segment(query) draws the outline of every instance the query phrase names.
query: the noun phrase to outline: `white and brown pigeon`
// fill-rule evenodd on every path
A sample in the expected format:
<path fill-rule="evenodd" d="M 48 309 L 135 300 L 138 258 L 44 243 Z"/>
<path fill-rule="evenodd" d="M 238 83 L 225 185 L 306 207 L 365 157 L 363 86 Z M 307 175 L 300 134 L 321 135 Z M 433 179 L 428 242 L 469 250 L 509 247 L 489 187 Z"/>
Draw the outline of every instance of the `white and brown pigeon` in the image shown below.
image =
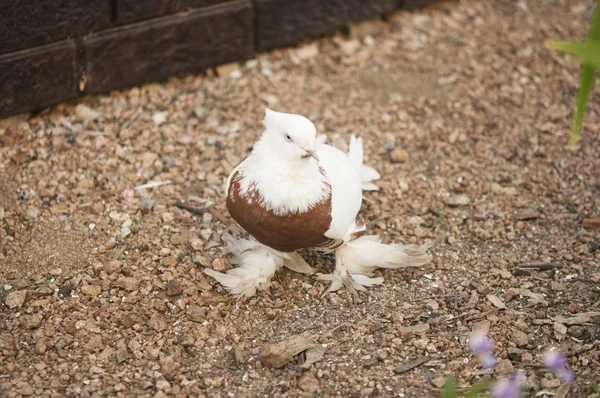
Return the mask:
<path fill-rule="evenodd" d="M 363 164 L 363 139 L 352 136 L 348 154 L 324 143 L 323 136 L 317 136 L 314 124 L 303 116 L 272 111 L 267 108 L 264 121 L 265 129 L 259 141 L 254 145 L 251 155 L 233 170 L 226 182 L 227 209 L 237 224 L 251 235 L 254 240 L 225 238 L 228 250 L 233 254 L 233 263 L 240 266 L 224 274 L 208 269 L 204 270 L 227 288 L 230 293 L 250 297 L 258 290 L 267 290 L 274 272 L 284 266 L 298 272 L 310 274 L 314 272 L 296 251 L 302 249 L 315 249 L 321 251 L 335 251 L 336 259 L 334 273 L 325 275 L 317 274 L 319 279 L 332 281 L 326 292 L 338 290 L 343 284 L 351 292 L 382 283 L 384 278 L 372 278 L 376 268 L 400 268 L 423 265 L 431 259 L 425 253 L 428 246 L 385 244 L 376 236 L 365 235 L 366 227 L 356 221 L 362 202 L 362 190 L 378 190 L 373 181 L 381 178 L 376 170 Z"/>

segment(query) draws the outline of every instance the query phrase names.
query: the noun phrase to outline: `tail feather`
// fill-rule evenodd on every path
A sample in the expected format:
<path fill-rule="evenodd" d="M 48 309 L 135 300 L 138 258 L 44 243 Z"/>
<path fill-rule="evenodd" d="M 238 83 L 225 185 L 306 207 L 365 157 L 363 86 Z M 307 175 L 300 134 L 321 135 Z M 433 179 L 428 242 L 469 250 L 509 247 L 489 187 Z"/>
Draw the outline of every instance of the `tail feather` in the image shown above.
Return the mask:
<path fill-rule="evenodd" d="M 372 181 L 380 179 L 380 174 L 373 168 L 364 164 L 363 157 L 364 159 L 363 143 L 362 138 L 353 136 L 352 134 L 349 147 L 348 157 L 352 163 L 356 166 L 362 182 L 361 187 L 364 190 L 371 191 L 380 190 Z"/>
<path fill-rule="evenodd" d="M 391 244 L 389 245 L 381 243 L 381 239 L 373 235 L 364 235 L 342 246 L 339 250 L 348 271 L 353 274 L 360 274 L 371 276 L 376 268 L 387 268 L 394 269 L 420 266 L 429 262 L 432 258 L 425 253 L 430 246 L 426 245 L 421 246 L 411 245 Z"/>

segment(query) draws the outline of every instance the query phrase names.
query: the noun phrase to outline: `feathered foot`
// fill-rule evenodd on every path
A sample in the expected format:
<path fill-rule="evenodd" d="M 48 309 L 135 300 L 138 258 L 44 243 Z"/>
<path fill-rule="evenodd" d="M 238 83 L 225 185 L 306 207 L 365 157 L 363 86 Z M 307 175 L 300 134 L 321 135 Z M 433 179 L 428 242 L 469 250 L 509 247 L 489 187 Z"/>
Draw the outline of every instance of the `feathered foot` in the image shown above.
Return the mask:
<path fill-rule="evenodd" d="M 406 245 L 394 244 L 388 245 L 381 243 L 381 238 L 371 235 L 359 237 L 345 244 L 336 250 L 336 264 L 333 274 L 317 274 L 318 279 L 331 281 L 330 285 L 324 294 L 338 290 L 343 285 L 351 292 L 355 294 L 359 291 L 364 291 L 368 287 L 383 283 L 383 277 L 373 278 L 374 271 L 378 268 L 387 268 L 394 269 L 420 266 L 430 261 L 431 257 L 425 253 L 429 246 Z"/>
<path fill-rule="evenodd" d="M 211 269 L 205 269 L 204 272 L 214 278 L 232 294 L 239 294 L 246 298 L 254 296 L 257 291 L 267 292 L 270 286 L 271 280 L 277 270 L 284 266 L 296 272 L 307 274 L 313 274 L 313 270 L 298 253 L 285 253 L 274 250 L 255 241 L 244 239 L 237 239 L 226 233 L 222 238 L 226 245 L 226 250 L 232 254 L 232 263 L 239 266 L 229 270 L 225 273 L 218 272 Z"/>

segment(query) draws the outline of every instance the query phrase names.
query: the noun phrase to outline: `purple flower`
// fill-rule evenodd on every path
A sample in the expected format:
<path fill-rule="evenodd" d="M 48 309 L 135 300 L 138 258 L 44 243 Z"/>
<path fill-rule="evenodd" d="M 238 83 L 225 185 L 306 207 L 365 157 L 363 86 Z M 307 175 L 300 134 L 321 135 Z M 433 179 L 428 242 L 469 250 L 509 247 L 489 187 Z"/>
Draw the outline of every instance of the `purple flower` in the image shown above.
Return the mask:
<path fill-rule="evenodd" d="M 514 373 L 508 378 L 504 378 L 499 380 L 492 386 L 491 393 L 494 398 L 520 398 L 520 387 L 525 378 L 525 373 L 521 370 L 519 370 Z"/>
<path fill-rule="evenodd" d="M 567 368 L 567 361 L 566 357 L 559 352 L 555 350 L 551 349 L 544 353 L 544 361 L 547 368 L 558 375 L 563 381 L 567 383 L 571 382 L 574 378 L 574 374 L 571 370 Z"/>
<path fill-rule="evenodd" d="M 495 341 L 489 337 L 483 332 L 478 330 L 474 332 L 471 336 L 469 340 L 469 347 L 472 353 L 478 357 L 482 363 L 482 367 L 486 369 L 491 368 L 495 366 L 497 360 L 493 353 L 493 350 L 495 345 Z"/>

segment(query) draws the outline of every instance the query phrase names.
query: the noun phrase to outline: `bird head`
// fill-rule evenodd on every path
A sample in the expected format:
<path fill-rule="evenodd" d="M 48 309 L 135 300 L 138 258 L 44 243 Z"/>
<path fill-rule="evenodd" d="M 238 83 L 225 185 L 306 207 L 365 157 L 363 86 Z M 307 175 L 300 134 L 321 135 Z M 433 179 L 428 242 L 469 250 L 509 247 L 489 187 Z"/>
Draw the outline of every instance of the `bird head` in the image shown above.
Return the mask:
<path fill-rule="evenodd" d="M 264 123 L 265 127 L 263 138 L 268 140 L 278 151 L 291 158 L 313 158 L 318 161 L 319 159 L 316 150 L 316 129 L 313 123 L 309 120 L 301 115 L 276 112 L 266 108 Z"/>

